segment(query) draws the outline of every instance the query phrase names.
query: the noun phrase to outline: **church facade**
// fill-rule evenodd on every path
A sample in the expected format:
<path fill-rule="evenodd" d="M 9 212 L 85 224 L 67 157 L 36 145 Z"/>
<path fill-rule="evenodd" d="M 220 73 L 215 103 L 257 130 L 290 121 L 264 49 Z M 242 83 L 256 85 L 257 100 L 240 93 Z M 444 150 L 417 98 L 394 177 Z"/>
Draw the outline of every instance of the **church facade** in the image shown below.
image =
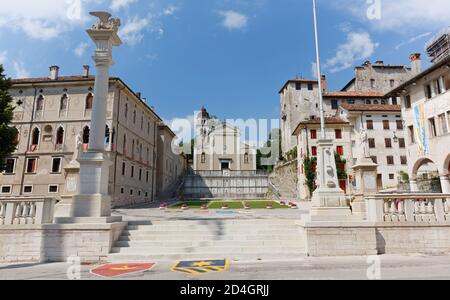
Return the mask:
<path fill-rule="evenodd" d="M 194 171 L 256 171 L 256 149 L 248 144 L 241 142 L 241 133 L 239 128 L 212 118 L 206 109 L 202 108 L 198 114 L 196 120 L 196 134 L 194 150 L 194 158 L 193 167 Z"/>

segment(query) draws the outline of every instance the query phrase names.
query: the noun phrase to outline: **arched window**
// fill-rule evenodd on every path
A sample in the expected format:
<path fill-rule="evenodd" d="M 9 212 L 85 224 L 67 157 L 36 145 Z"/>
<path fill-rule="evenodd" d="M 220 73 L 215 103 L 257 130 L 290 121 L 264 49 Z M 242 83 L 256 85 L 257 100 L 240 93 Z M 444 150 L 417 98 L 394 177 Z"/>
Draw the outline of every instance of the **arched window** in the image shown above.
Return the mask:
<path fill-rule="evenodd" d="M 135 142 L 133 138 L 132 143 L 132 154 L 131 152 L 132 157 L 134 157 L 135 151 Z"/>
<path fill-rule="evenodd" d="M 92 93 L 89 93 L 86 98 L 85 109 L 87 110 L 91 110 L 93 107 L 93 102 L 94 98 Z"/>
<path fill-rule="evenodd" d="M 371 100 L 366 100 L 366 104 L 371 105 L 372 104 Z"/>
<path fill-rule="evenodd" d="M 36 109 L 36 111 L 42 111 L 44 108 L 44 97 L 41 95 L 40 94 L 37 100 Z"/>
<path fill-rule="evenodd" d="M 83 130 L 83 144 L 89 144 L 90 130 L 88 126 L 85 126 Z"/>
<path fill-rule="evenodd" d="M 64 142 L 64 131 L 63 127 L 59 127 L 57 131 L 56 140 L 56 145 L 62 145 Z"/>
<path fill-rule="evenodd" d="M 140 144 L 139 149 L 139 157 L 142 162 L 142 152 L 143 148 L 142 144 Z"/>
<path fill-rule="evenodd" d="M 128 103 L 125 103 L 125 108 L 124 115 L 126 119 L 128 116 Z"/>
<path fill-rule="evenodd" d="M 60 104 L 60 113 L 66 111 L 68 107 L 68 98 L 67 94 L 65 94 L 61 97 Z"/>
<path fill-rule="evenodd" d="M 32 145 L 35 146 L 39 144 L 40 134 L 40 130 L 37 128 L 35 128 L 32 132 Z"/>
<path fill-rule="evenodd" d="M 203 152 L 201 155 L 201 163 L 206 163 L 206 154 Z"/>
<path fill-rule="evenodd" d="M 386 100 L 381 100 L 381 104 L 384 105 L 386 105 Z"/>
<path fill-rule="evenodd" d="M 249 155 L 250 154 L 246 153 L 244 155 L 244 163 L 247 164 L 249 163 Z"/>
<path fill-rule="evenodd" d="M 378 100 L 374 100 L 373 103 L 373 104 L 378 105 L 379 103 L 379 101 Z"/>
<path fill-rule="evenodd" d="M 105 128 L 105 145 L 109 144 L 110 142 L 110 130 L 108 125 L 106 125 Z"/>
<path fill-rule="evenodd" d="M 136 109 L 133 113 L 133 124 L 136 124 Z"/>

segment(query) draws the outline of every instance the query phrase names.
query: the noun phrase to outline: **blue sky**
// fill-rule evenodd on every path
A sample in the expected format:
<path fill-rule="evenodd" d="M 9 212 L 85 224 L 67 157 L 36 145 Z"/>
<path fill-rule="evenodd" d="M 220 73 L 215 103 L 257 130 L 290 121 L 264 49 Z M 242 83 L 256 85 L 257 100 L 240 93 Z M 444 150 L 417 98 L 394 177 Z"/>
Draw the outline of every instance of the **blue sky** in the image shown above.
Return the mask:
<path fill-rule="evenodd" d="M 91 58 L 93 47 L 84 30 L 96 21 L 86 13 L 92 10 L 107 10 L 122 19 L 121 36 L 125 43 L 114 52 L 115 63 L 111 73 L 122 78 L 136 91 L 141 91 L 158 113 L 166 120 L 191 115 L 203 105 L 220 118 L 275 119 L 279 118 L 279 100 L 278 91 L 286 80 L 296 76 L 313 77 L 312 64 L 315 59 L 311 0 L 14 0 L 0 0 L 0 63 L 4 64 L 8 75 L 13 77 L 34 76 L 46 76 L 50 65 L 60 65 L 62 75 L 80 74 L 83 63 L 93 65 Z M 381 60 L 393 64 L 409 64 L 408 56 L 413 52 L 423 52 L 425 42 L 441 29 L 449 25 L 448 16 L 450 0 L 425 1 L 421 0 L 318 0 L 321 52 L 323 71 L 329 78 L 329 90 L 338 90 L 353 77 L 353 67 L 367 60 Z"/>

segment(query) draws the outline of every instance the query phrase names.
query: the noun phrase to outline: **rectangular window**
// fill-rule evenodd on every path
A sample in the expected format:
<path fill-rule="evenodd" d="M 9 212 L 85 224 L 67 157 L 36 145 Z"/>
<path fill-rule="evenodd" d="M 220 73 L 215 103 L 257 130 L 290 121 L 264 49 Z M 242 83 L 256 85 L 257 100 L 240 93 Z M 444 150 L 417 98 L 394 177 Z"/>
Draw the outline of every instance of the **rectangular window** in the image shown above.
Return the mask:
<path fill-rule="evenodd" d="M 134 166 L 131 166 L 131 178 L 134 178 Z"/>
<path fill-rule="evenodd" d="M 389 120 L 383 120 L 383 129 L 386 130 L 390 130 L 390 124 Z"/>
<path fill-rule="evenodd" d="M 312 156 L 315 156 L 313 157 L 317 156 L 317 147 L 313 146 L 311 149 L 312 151 L 311 152 Z"/>
<path fill-rule="evenodd" d="M 139 181 L 143 180 L 142 179 L 142 169 L 139 169 Z"/>
<path fill-rule="evenodd" d="M 8 158 L 7 160 L 6 158 L 5 174 L 14 174 L 15 172 L 16 159 L 14 158 Z"/>
<path fill-rule="evenodd" d="M 302 88 L 302 84 L 300 83 L 296 83 L 296 90 L 301 90 Z"/>
<path fill-rule="evenodd" d="M 430 118 L 429 121 L 429 129 L 431 137 L 436 137 L 437 135 L 437 131 L 436 127 L 435 120 L 434 118 Z"/>
<path fill-rule="evenodd" d="M 36 173 L 37 165 L 37 159 L 35 158 L 28 158 L 27 160 L 27 164 L 26 173 L 30 174 L 34 174 Z"/>
<path fill-rule="evenodd" d="M 2 186 L 1 189 L 1 194 L 11 194 L 12 191 L 12 187 L 10 186 Z"/>
<path fill-rule="evenodd" d="M 445 114 L 442 114 L 438 116 L 438 118 L 439 120 L 442 133 L 443 134 L 447 134 L 448 132 L 447 120 Z"/>
<path fill-rule="evenodd" d="M 411 108 L 411 97 L 410 95 L 406 95 L 405 98 L 405 106 L 407 109 Z"/>
<path fill-rule="evenodd" d="M 355 100 L 353 99 L 348 99 L 347 102 L 349 104 L 355 104 Z"/>
<path fill-rule="evenodd" d="M 343 156 L 344 154 L 344 147 L 342 146 L 337 146 L 336 151 L 339 156 Z"/>
<path fill-rule="evenodd" d="M 394 180 L 395 178 L 395 174 L 389 174 L 389 178 L 390 180 Z"/>
<path fill-rule="evenodd" d="M 313 85 L 314 84 L 310 83 L 308 85 L 308 90 L 311 91 L 313 90 Z"/>
<path fill-rule="evenodd" d="M 120 188 L 120 193 L 123 194 L 125 194 L 125 188 L 123 187 Z"/>
<path fill-rule="evenodd" d="M 401 156 L 401 164 L 403 165 L 407 165 L 407 156 Z"/>
<path fill-rule="evenodd" d="M 371 156 L 372 161 L 376 164 L 378 164 L 377 156 Z"/>
<path fill-rule="evenodd" d="M 408 130 L 410 141 L 410 143 L 414 144 L 415 142 L 415 138 L 414 127 L 412 126 L 408 126 Z"/>
<path fill-rule="evenodd" d="M 59 186 L 57 185 L 49 185 L 48 189 L 48 193 L 58 193 L 59 189 Z"/>
<path fill-rule="evenodd" d="M 372 79 L 370 80 L 371 88 L 375 88 L 375 83 L 376 83 L 375 79 Z"/>
<path fill-rule="evenodd" d="M 370 138 L 368 139 L 369 147 L 369 148 L 374 149 L 376 146 L 375 140 L 374 138 Z"/>
<path fill-rule="evenodd" d="M 400 138 L 399 141 L 399 147 L 402 149 L 406 148 L 406 143 L 404 138 Z"/>
<path fill-rule="evenodd" d="M 403 121 L 401 120 L 396 120 L 397 130 L 403 130 L 404 128 Z"/>
<path fill-rule="evenodd" d="M 342 139 L 342 130 L 340 129 L 336 129 L 335 132 L 335 138 L 338 139 Z"/>
<path fill-rule="evenodd" d="M 339 108 L 338 101 L 339 100 L 333 100 L 331 101 L 332 109 L 338 109 Z"/>
<path fill-rule="evenodd" d="M 390 87 L 393 88 L 394 88 L 395 84 L 395 80 L 391 79 L 390 82 Z"/>
<path fill-rule="evenodd" d="M 388 148 L 392 148 L 392 140 L 390 138 L 386 138 L 385 141 L 385 147 Z"/>
<path fill-rule="evenodd" d="M 397 97 L 392 97 L 391 101 L 392 103 L 392 105 L 398 105 L 398 102 Z"/>
<path fill-rule="evenodd" d="M 149 182 L 149 171 L 147 171 L 146 174 L 146 182 Z"/>
<path fill-rule="evenodd" d="M 133 196 L 134 192 L 134 190 L 132 189 L 130 189 L 130 196 Z"/>
<path fill-rule="evenodd" d="M 29 185 L 28 186 L 24 186 L 23 189 L 23 193 L 26 194 L 31 194 L 33 191 L 33 186 Z"/>
<path fill-rule="evenodd" d="M 394 157 L 392 156 L 387 156 L 387 164 L 390 165 L 394 165 Z"/>
<path fill-rule="evenodd" d="M 122 164 L 122 175 L 125 176 L 126 172 L 126 164 L 124 161 Z"/>
<path fill-rule="evenodd" d="M 432 88 L 430 84 L 428 84 L 427 86 L 426 84 L 425 91 L 427 99 L 431 99 L 433 95 L 432 94 Z"/>
<path fill-rule="evenodd" d="M 366 122 L 367 130 L 373 130 L 374 128 L 373 121 L 371 120 L 367 120 Z"/>
<path fill-rule="evenodd" d="M 61 170 L 62 158 L 58 157 L 56 157 L 52 159 L 52 173 L 61 173 Z"/>
<path fill-rule="evenodd" d="M 317 131 L 315 130 L 311 130 L 311 139 L 317 139 Z"/>

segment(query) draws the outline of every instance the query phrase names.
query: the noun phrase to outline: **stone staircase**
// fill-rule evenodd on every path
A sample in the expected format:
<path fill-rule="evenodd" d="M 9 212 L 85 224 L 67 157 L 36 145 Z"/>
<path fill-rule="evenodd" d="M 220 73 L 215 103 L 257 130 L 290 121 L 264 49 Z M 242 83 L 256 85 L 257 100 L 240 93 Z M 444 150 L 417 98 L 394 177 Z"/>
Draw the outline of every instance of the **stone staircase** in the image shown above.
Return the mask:
<path fill-rule="evenodd" d="M 295 220 L 266 219 L 262 220 L 216 220 L 189 220 L 149 222 L 137 221 L 130 223 L 114 246 L 111 253 L 108 257 L 108 261 L 114 262 L 127 261 L 159 261 L 207 259 L 222 259 L 251 261 L 252 260 L 280 260 L 296 258 L 305 256 L 305 247 L 303 237 Z"/>

